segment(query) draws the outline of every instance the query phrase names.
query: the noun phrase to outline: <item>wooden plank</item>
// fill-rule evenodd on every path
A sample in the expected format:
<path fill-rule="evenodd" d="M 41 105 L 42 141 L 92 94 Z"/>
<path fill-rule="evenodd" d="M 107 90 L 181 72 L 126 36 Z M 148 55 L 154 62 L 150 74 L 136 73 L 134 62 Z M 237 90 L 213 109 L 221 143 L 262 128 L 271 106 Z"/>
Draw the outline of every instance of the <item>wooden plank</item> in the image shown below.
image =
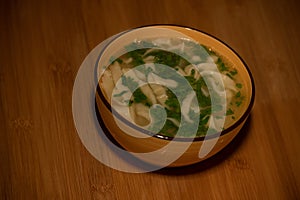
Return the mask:
<path fill-rule="evenodd" d="M 0 169 L 1 199 L 300 199 L 300 152 L 298 127 L 300 116 L 299 108 L 300 84 L 300 41 L 299 2 L 292 0 L 282 1 L 278 0 L 270 1 L 265 0 L 241 1 L 234 0 L 214 1 L 135 1 L 131 0 L 117 1 L 31 1 L 0 1 L 0 132 L 1 136 L 0 149 L 1 162 Z M 142 174 L 131 174 L 117 171 L 102 164 L 90 155 L 81 142 L 76 132 L 72 116 L 72 90 L 77 71 L 85 57 L 95 46 L 108 37 L 126 29 L 153 23 L 175 23 L 200 29 L 216 36 L 234 48 L 244 59 L 253 73 L 255 79 L 257 96 L 252 115 L 239 135 L 226 149 L 207 161 L 191 166 Z"/>

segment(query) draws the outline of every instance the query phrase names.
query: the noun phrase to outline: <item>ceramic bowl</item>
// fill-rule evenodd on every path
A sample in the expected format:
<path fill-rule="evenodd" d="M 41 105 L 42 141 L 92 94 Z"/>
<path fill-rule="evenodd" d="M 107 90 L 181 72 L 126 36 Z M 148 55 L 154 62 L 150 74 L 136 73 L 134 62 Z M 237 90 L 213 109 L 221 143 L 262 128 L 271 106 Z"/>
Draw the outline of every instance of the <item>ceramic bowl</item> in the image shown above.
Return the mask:
<path fill-rule="evenodd" d="M 136 28 L 126 31 L 119 34 L 113 38 L 100 54 L 97 65 L 98 67 L 98 77 L 101 73 L 101 67 L 106 65 L 110 61 L 111 57 L 123 47 L 136 40 L 142 40 L 150 38 L 169 37 L 184 37 L 188 39 L 192 39 L 197 42 L 211 48 L 229 61 L 239 72 L 242 79 L 246 99 L 240 109 L 240 113 L 235 122 L 218 134 L 213 134 L 208 137 L 197 137 L 192 140 L 183 138 L 177 138 L 167 137 L 159 134 L 151 136 L 145 137 L 146 133 L 137 126 L 118 115 L 113 115 L 113 109 L 109 101 L 104 94 L 100 82 L 96 94 L 96 105 L 101 122 L 106 126 L 109 135 L 124 149 L 132 153 L 140 159 L 145 162 L 156 165 L 161 165 L 162 160 L 157 157 L 180 155 L 178 158 L 167 164 L 162 164 L 171 167 L 175 167 L 193 164 L 204 160 L 214 155 L 228 145 L 239 132 L 243 126 L 253 106 L 255 92 L 254 87 L 254 82 L 250 71 L 245 63 L 235 51 L 223 42 L 211 35 L 195 29 L 181 26 L 171 25 L 153 25 Z M 200 150 L 204 143 L 207 145 L 211 144 L 211 148 L 201 156 L 199 156 Z M 154 156 L 145 156 L 146 153 L 153 152 L 159 152 Z M 162 151 L 158 151 L 168 145 L 171 147 Z"/>

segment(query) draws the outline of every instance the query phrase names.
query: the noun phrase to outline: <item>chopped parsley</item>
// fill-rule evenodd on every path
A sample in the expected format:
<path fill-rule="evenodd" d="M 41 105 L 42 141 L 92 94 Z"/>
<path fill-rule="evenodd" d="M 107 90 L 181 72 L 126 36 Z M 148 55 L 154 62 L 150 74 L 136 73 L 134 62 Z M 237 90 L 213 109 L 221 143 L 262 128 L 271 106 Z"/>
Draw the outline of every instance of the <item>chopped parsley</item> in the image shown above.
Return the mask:
<path fill-rule="evenodd" d="M 124 63 L 123 62 L 123 60 L 119 58 L 118 58 L 114 61 L 116 61 L 120 64 Z"/>
<path fill-rule="evenodd" d="M 237 98 L 241 97 L 241 92 L 239 90 L 235 95 L 236 99 Z"/>
<path fill-rule="evenodd" d="M 178 127 L 174 125 L 172 121 L 168 120 L 167 119 L 163 127 L 160 132 L 164 134 L 163 135 L 171 137 L 174 137 L 176 134 L 178 130 Z"/>
<path fill-rule="evenodd" d="M 236 75 L 238 72 L 236 69 L 233 69 L 233 70 L 229 72 L 232 76 Z"/>
<path fill-rule="evenodd" d="M 230 73 L 226 73 L 226 74 L 229 78 L 234 79 L 232 75 Z"/>
<path fill-rule="evenodd" d="M 242 88 L 242 84 L 240 83 L 236 83 L 236 87 L 240 89 Z"/>
<path fill-rule="evenodd" d="M 145 63 L 142 56 L 145 52 L 147 50 L 143 49 L 138 49 L 130 52 L 128 52 L 130 58 L 131 56 L 132 58 L 131 65 L 135 66 L 139 66 L 140 65 L 145 64 Z"/>
<path fill-rule="evenodd" d="M 229 69 L 224 63 L 221 59 L 222 58 L 218 58 L 217 62 L 215 63 L 217 64 L 219 69 L 221 72 L 226 71 L 230 70 Z"/>
<path fill-rule="evenodd" d="M 140 103 L 144 102 L 145 104 L 148 103 L 147 100 L 147 96 L 142 92 L 140 88 L 139 88 L 135 90 L 133 94 L 134 99 L 132 100 L 136 103 Z"/>
<path fill-rule="evenodd" d="M 232 109 L 230 108 L 226 111 L 226 115 L 233 115 L 234 113 Z"/>
<path fill-rule="evenodd" d="M 239 107 L 242 103 L 242 101 L 239 101 L 235 102 L 236 106 Z"/>

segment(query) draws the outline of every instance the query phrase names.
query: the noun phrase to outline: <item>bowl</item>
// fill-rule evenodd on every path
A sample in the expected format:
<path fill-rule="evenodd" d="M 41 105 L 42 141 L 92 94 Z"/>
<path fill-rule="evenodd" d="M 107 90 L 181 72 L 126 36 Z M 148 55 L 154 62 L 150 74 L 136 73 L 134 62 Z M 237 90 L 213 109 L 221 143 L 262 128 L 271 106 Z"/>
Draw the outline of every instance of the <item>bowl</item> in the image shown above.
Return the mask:
<path fill-rule="evenodd" d="M 120 33 L 111 39 L 99 55 L 97 63 L 97 75 L 99 82 L 96 94 L 96 106 L 101 124 L 105 126 L 107 130 L 107 134 L 122 148 L 130 152 L 136 157 L 142 161 L 150 164 L 165 167 L 176 167 L 190 165 L 204 160 L 214 155 L 220 151 L 231 142 L 234 137 L 239 133 L 250 113 L 253 106 L 255 93 L 254 82 L 250 71 L 246 64 L 236 52 L 222 41 L 204 32 L 188 27 L 173 25 L 151 25 L 128 30 Z M 206 131 L 206 135 L 197 135 L 200 126 L 197 120 L 197 130 L 192 130 L 190 135 L 187 129 L 183 129 L 183 134 L 179 135 L 171 135 L 163 134 L 156 130 L 149 129 L 149 125 L 137 122 L 131 119 L 133 115 L 129 107 L 136 99 L 128 101 L 128 108 L 121 107 L 113 99 L 121 95 L 119 85 L 122 81 L 122 77 L 115 81 L 111 92 L 105 87 L 109 87 L 109 81 L 104 76 L 105 71 L 110 70 L 108 74 L 113 81 L 114 75 L 119 72 L 113 69 L 112 65 L 116 62 L 125 63 L 133 62 L 127 60 L 118 61 L 119 57 L 127 53 L 139 49 L 144 50 L 144 55 L 151 55 L 151 48 L 170 52 L 175 44 L 179 45 L 178 51 L 174 53 L 183 52 L 180 56 L 188 60 L 193 60 L 192 66 L 200 65 L 202 63 L 212 63 L 216 64 L 218 70 L 222 70 L 219 58 L 227 64 L 223 66 L 227 70 L 232 69 L 221 76 L 224 93 L 220 92 L 220 96 L 225 94 L 224 99 L 231 98 L 230 103 L 226 102 L 219 113 L 223 113 L 224 117 L 219 117 L 222 127 L 218 127 L 215 122 L 213 130 L 211 127 L 215 118 L 208 121 L 209 127 Z M 193 55 L 189 57 L 183 57 L 187 56 L 190 43 L 199 45 L 206 51 L 209 56 L 205 62 L 197 57 L 197 52 Z M 161 56 L 159 61 L 156 56 L 150 58 L 165 65 L 164 59 L 169 59 L 170 63 L 178 57 Z M 234 93 L 227 92 L 227 83 L 230 78 L 235 81 Z M 164 87 L 168 86 L 166 79 L 162 79 L 156 78 L 158 84 L 165 84 Z M 197 114 L 200 123 L 201 106 L 199 110 L 193 110 Z M 151 123 L 154 121 L 149 110 L 147 110 Z M 211 108 L 213 110 L 213 102 L 212 94 L 210 94 Z M 185 100 L 181 100 L 181 109 L 184 109 Z M 232 110 L 230 106 L 235 106 L 236 112 L 232 115 Z M 210 93 L 209 86 L 207 82 L 210 79 L 205 79 L 209 93 Z M 162 112 L 161 116 L 166 123 L 166 117 Z M 122 68 L 124 76 L 129 71 Z M 135 108 L 135 112 L 139 112 L 138 107 L 136 102 Z M 189 119 L 181 116 L 181 122 L 184 123 L 184 119 Z M 218 112 L 211 112 L 210 118 Z M 238 71 L 238 79 L 233 77 Z M 195 77 L 195 72 L 188 71 Z M 175 67 L 175 71 L 179 74 L 179 70 Z M 187 128 L 194 127 L 193 125 L 188 125 Z M 147 69 L 152 67 L 151 62 Z M 166 74 L 161 74 L 163 78 Z M 183 115 L 183 110 L 179 111 Z M 131 100 L 133 91 L 130 95 Z M 185 126 L 180 124 L 178 127 Z M 147 64 L 142 63 L 143 66 Z"/>

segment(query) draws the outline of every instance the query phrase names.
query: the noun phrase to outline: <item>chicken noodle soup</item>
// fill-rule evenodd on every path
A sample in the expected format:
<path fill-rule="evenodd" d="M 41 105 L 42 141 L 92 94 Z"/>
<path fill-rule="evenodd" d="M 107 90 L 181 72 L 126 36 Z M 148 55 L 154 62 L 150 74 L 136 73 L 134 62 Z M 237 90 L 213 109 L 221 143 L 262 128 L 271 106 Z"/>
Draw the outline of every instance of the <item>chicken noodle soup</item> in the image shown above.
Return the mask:
<path fill-rule="evenodd" d="M 178 38 L 155 38 L 151 40 L 136 41 L 125 47 L 126 53 L 117 58 L 111 58 L 111 63 L 105 70 L 99 82 L 101 88 L 109 102 L 113 99 L 115 99 L 126 104 L 126 108 L 129 112 L 130 118 L 128 118 L 128 112 L 124 112 L 124 107 L 118 107 L 117 112 L 137 125 L 144 128 L 168 137 L 174 137 L 182 123 L 192 123 L 192 119 L 197 118 L 198 128 L 196 136 L 204 136 L 221 130 L 218 126 L 218 120 L 225 118 L 225 124 L 221 123 L 223 129 L 227 128 L 242 115 L 240 108 L 245 99 L 242 80 L 237 69 L 226 59 L 209 47 L 197 44 L 189 40 Z M 186 79 L 196 95 L 191 95 L 186 88 L 178 76 L 174 76 L 173 72 Z M 155 113 L 151 113 L 151 107 L 158 104 L 164 111 L 160 109 Z M 172 89 L 173 88 L 186 98 L 179 99 Z M 179 137 L 189 137 L 189 131 L 187 130 Z M 122 82 L 116 87 L 118 80 Z M 164 83 L 163 85 L 155 83 Z M 161 121 L 162 118 L 166 120 Z"/>

